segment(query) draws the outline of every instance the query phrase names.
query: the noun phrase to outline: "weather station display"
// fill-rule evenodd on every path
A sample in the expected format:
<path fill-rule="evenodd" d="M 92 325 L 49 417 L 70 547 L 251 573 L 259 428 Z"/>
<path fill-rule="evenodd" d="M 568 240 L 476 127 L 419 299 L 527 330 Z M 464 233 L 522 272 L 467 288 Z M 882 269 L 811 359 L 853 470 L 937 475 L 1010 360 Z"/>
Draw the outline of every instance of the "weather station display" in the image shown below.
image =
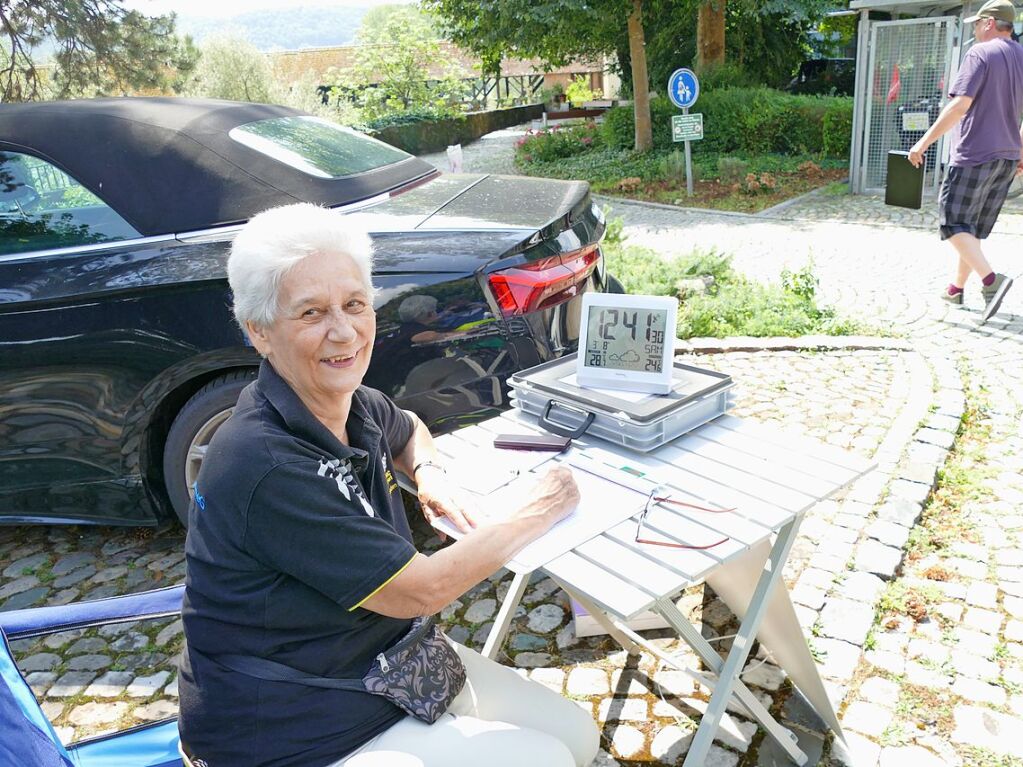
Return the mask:
<path fill-rule="evenodd" d="M 664 348 L 667 325 L 667 313 L 662 310 L 651 310 L 622 307 L 596 306 L 590 308 L 587 320 L 586 346 L 583 366 L 642 372 L 661 373 L 664 363 Z"/>

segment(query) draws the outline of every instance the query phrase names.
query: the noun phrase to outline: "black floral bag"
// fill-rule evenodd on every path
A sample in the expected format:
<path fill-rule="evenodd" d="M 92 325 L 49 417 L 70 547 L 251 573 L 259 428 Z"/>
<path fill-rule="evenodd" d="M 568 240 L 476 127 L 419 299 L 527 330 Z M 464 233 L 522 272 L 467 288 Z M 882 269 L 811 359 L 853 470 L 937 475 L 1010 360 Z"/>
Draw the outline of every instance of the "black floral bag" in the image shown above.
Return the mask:
<path fill-rule="evenodd" d="M 410 715 L 431 724 L 440 718 L 464 686 L 466 679 L 465 668 L 449 641 L 431 617 L 420 617 L 413 620 L 410 630 L 392 646 L 379 654 L 361 680 L 343 679 L 313 676 L 286 665 L 254 656 L 240 655 L 212 655 L 212 659 L 232 670 L 260 679 L 293 683 L 322 688 L 341 689 L 378 695 L 386 698 Z"/>

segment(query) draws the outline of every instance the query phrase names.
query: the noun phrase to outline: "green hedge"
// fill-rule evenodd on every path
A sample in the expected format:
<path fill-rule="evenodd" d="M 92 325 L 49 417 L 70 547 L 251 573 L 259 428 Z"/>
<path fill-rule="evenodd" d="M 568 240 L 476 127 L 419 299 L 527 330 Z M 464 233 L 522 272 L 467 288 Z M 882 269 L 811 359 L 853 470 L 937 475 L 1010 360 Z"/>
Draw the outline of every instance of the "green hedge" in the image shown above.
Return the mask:
<path fill-rule="evenodd" d="M 767 88 L 726 88 L 702 94 L 694 110 L 704 115 L 704 139 L 693 143 L 694 153 L 722 154 L 735 152 L 797 154 L 824 154 L 837 157 L 848 157 L 852 115 L 852 98 L 842 97 L 798 96 Z M 602 127 L 603 137 L 608 146 L 620 149 L 632 148 L 634 141 L 634 109 L 629 105 L 609 110 Z M 658 148 L 671 148 L 671 116 L 681 112 L 666 98 L 658 97 L 651 100 L 654 145 Z"/>

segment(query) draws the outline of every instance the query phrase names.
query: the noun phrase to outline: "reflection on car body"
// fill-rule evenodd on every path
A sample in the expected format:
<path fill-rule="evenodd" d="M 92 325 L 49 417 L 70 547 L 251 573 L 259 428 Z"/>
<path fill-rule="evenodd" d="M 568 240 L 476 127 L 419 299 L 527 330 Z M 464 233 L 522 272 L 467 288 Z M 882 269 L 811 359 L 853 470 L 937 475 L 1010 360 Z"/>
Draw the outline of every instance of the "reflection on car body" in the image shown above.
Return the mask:
<path fill-rule="evenodd" d="M 254 372 L 258 358 L 232 320 L 224 267 L 234 233 L 253 214 L 269 207 L 305 199 L 358 217 L 374 238 L 378 325 L 373 362 L 364 381 L 420 415 L 435 430 L 455 428 L 504 409 L 507 375 L 575 349 L 581 293 L 605 289 L 608 280 L 598 245 L 605 227 L 586 184 L 477 174 L 442 175 L 428 164 L 384 143 L 282 106 L 176 99 L 105 99 L 0 106 L 0 436 L 0 521 L 154 524 L 165 511 L 185 511 L 190 485 L 213 434 Z M 417 295 L 435 304 L 433 325 L 401 317 L 402 303 Z"/>

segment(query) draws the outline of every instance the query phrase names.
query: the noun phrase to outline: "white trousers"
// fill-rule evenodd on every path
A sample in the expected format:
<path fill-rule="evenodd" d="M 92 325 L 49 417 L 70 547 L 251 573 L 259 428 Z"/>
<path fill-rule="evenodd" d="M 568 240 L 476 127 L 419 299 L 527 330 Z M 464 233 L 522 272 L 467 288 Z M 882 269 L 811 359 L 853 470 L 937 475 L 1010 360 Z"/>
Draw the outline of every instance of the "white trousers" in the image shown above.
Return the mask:
<path fill-rule="evenodd" d="M 444 715 L 431 726 L 409 715 L 331 767 L 562 767 L 587 767 L 596 756 L 599 746 L 599 734 L 591 714 L 572 701 L 535 682 L 523 679 L 516 672 L 456 643 L 452 643 L 467 670 L 467 682 Z"/>

